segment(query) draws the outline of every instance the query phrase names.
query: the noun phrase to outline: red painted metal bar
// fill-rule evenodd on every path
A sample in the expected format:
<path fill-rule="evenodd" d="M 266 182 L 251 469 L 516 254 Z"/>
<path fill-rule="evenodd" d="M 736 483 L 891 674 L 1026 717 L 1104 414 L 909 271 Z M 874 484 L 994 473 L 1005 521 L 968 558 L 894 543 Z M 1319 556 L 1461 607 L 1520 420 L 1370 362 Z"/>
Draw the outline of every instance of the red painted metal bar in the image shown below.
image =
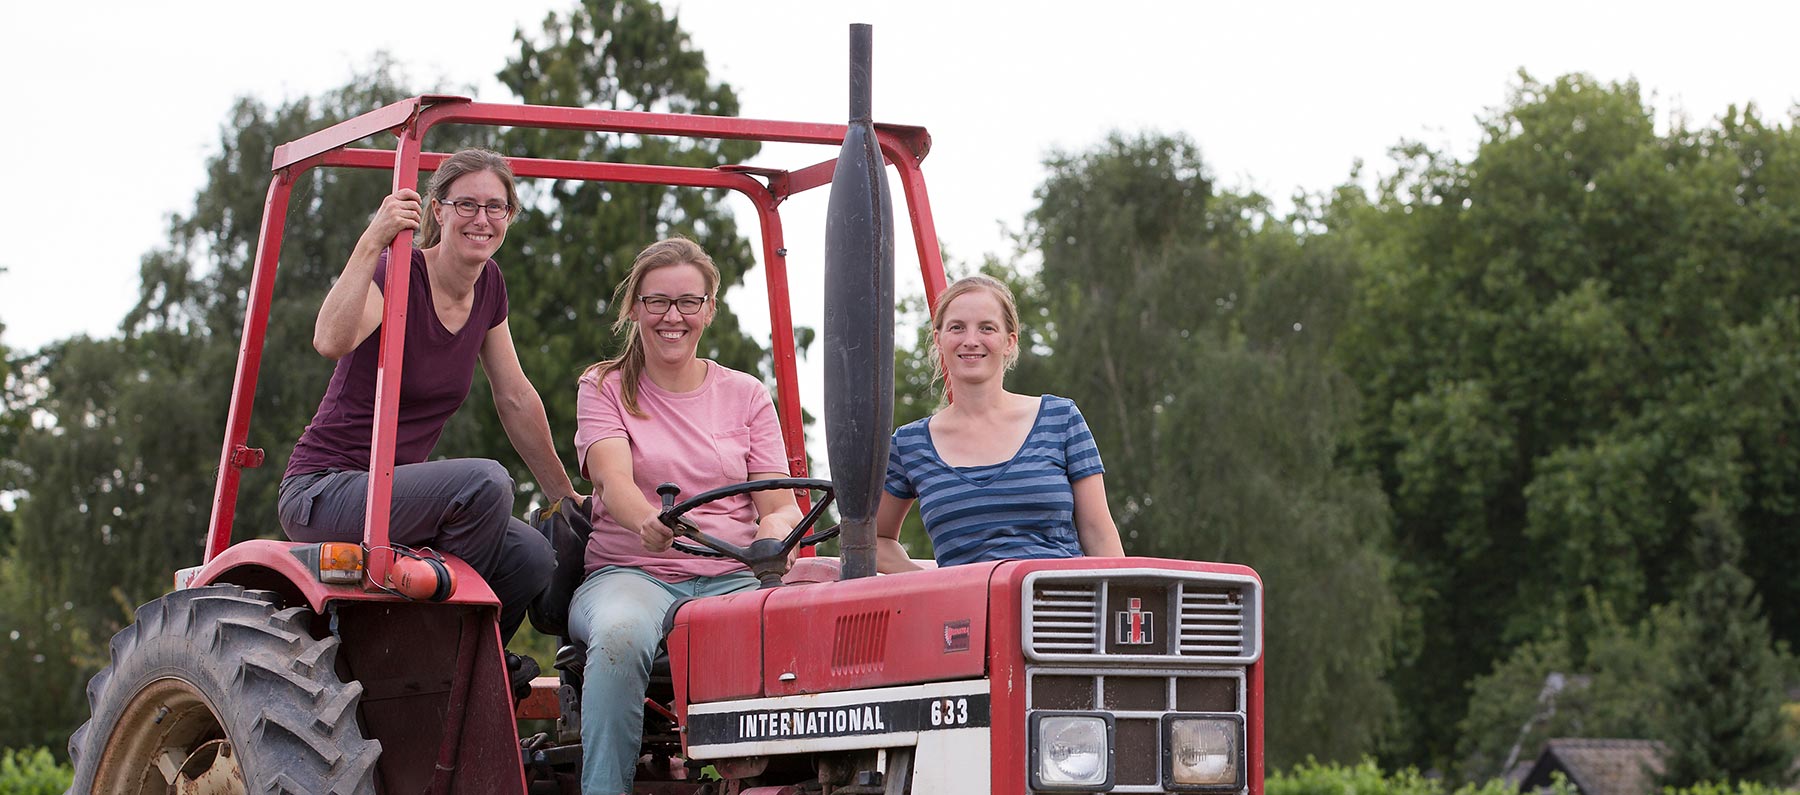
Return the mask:
<path fill-rule="evenodd" d="M 680 725 L 681 719 L 675 712 L 669 709 L 653 698 L 646 697 L 644 701 L 645 708 L 658 714 L 674 724 Z"/>
<path fill-rule="evenodd" d="M 539 105 L 509 105 L 473 102 L 461 97 L 427 95 L 403 100 L 278 147 L 271 168 L 277 170 L 388 130 L 397 130 L 411 122 L 419 134 L 437 124 L 451 123 L 597 131 L 633 134 L 772 141 L 834 145 L 842 143 L 845 125 L 682 114 L 669 114 Z M 923 128 L 901 125 L 878 125 L 878 134 L 891 161 L 903 154 L 915 161 L 929 151 L 930 137 Z"/>
<path fill-rule="evenodd" d="M 929 199 L 917 158 L 898 161 L 890 160 L 890 164 L 897 169 L 908 209 L 926 295 L 927 313 L 935 314 L 938 296 L 946 286 L 946 278 L 933 215 L 930 210 Z M 955 400 L 947 381 L 944 385 L 946 400 Z"/>
<path fill-rule="evenodd" d="M 1249 795 L 1263 795 L 1265 768 L 1265 704 L 1264 693 L 1266 653 L 1250 665 L 1247 700 L 1247 715 L 1251 718 L 1246 743 L 1249 755 L 1247 777 L 1249 784 Z"/>
<path fill-rule="evenodd" d="M 836 158 L 825 161 L 794 171 L 786 173 L 772 181 L 771 188 L 782 198 L 821 186 L 829 184 L 836 167 Z"/>
<path fill-rule="evenodd" d="M 364 544 L 368 551 L 368 577 L 364 580 L 365 589 L 374 590 L 385 583 L 394 555 L 389 546 L 390 509 L 402 368 L 404 353 L 413 240 L 412 231 L 399 234 L 388 249 L 388 262 L 383 300 L 384 312 L 377 369 L 376 394 L 370 457 L 370 476 L 366 504 Z M 415 127 L 402 130 L 394 157 L 393 186 L 395 190 L 416 188 L 423 130 Z"/>
<path fill-rule="evenodd" d="M 721 139 L 736 139 L 837 145 L 842 143 L 845 126 L 841 124 L 777 121 L 736 117 L 654 113 L 557 106 L 496 104 L 475 102 L 430 104 L 419 111 L 419 122 L 423 128 L 448 123 L 600 131 L 616 133 Z"/>
<path fill-rule="evenodd" d="M 906 197 L 926 293 L 928 307 L 934 306 L 938 295 L 944 287 L 946 279 L 939 244 L 923 175 L 916 161 L 889 162 L 896 167 Z"/>
<path fill-rule="evenodd" d="M 507 161 L 518 178 L 546 178 L 665 185 L 736 190 L 751 195 L 768 192 L 762 183 L 749 174 L 706 168 L 508 157 Z M 345 149 L 323 154 L 319 159 L 320 165 L 381 170 L 393 169 L 394 152 L 390 150 Z M 451 155 L 440 153 L 420 153 L 421 171 L 433 171 Z"/>
<path fill-rule="evenodd" d="M 305 160 L 382 132 L 399 128 L 407 124 L 421 106 L 433 98 L 427 97 L 413 97 L 390 104 L 277 147 L 273 155 L 271 169 L 276 171 L 296 165 Z"/>
<path fill-rule="evenodd" d="M 445 713 L 443 730 L 431 780 L 426 791 L 430 795 L 444 795 L 450 792 L 455 775 L 462 738 L 462 731 L 467 718 L 467 704 L 478 645 L 478 633 L 484 628 L 475 611 L 467 611 L 461 623 L 457 657 L 457 673 L 452 682 Z"/>
<path fill-rule="evenodd" d="M 876 124 L 877 136 L 888 164 L 907 163 L 916 168 L 929 151 L 931 140 L 924 128 L 901 125 Z M 834 158 L 813 165 L 787 172 L 773 179 L 770 186 L 779 199 L 829 184 L 837 164 Z"/>
<path fill-rule="evenodd" d="M 916 164 L 927 156 L 931 148 L 931 137 L 924 127 L 878 122 L 874 124 L 878 137 L 884 143 L 884 150 L 892 146 L 894 151 L 887 155 L 891 162 L 898 157 L 897 152 L 905 152 L 907 161 Z"/>
<path fill-rule="evenodd" d="M 798 386 L 796 346 L 794 338 L 788 282 L 784 232 L 775 200 L 771 197 L 761 200 L 751 197 L 755 202 L 762 228 L 764 270 L 769 301 L 771 332 L 771 352 L 777 383 L 777 405 L 788 459 L 789 473 L 791 477 L 807 477 L 807 469 L 803 418 Z"/>
<path fill-rule="evenodd" d="M 237 453 L 246 441 L 272 300 L 272 294 L 288 204 L 293 182 L 286 171 L 276 173 L 267 192 L 251 283 L 227 423 L 207 538 L 205 562 L 209 562 L 229 548 L 240 478 L 241 460 Z"/>
<path fill-rule="evenodd" d="M 771 354 L 776 377 L 778 415 L 786 451 L 789 477 L 808 477 L 803 408 L 800 402 L 797 359 L 787 275 L 785 237 L 778 210 L 781 196 L 766 193 L 762 196 L 750 196 L 757 210 L 762 229 L 764 271 L 769 300 L 771 333 Z M 799 507 L 804 513 L 812 508 L 811 492 L 798 489 L 795 495 Z M 798 551 L 800 557 L 816 556 L 816 547 L 807 546 Z"/>
<path fill-rule="evenodd" d="M 244 447 L 288 197 L 294 179 L 312 167 L 394 168 L 394 187 L 416 187 L 418 170 L 435 168 L 448 155 L 422 152 L 420 142 L 431 127 L 442 122 L 567 129 L 635 134 L 776 141 L 836 145 L 842 142 L 845 125 L 543 106 L 493 105 L 450 96 L 424 95 L 392 104 L 276 148 L 272 169 L 278 173 L 266 211 L 245 331 L 208 541 L 208 559 L 229 546 L 240 468 L 257 458 Z M 793 475 L 805 474 L 804 442 L 781 226 L 775 208 L 788 195 L 828 184 L 835 160 L 769 176 L 773 191 L 745 171 L 634 164 L 511 158 L 518 176 L 735 189 L 752 199 L 765 226 L 764 259 L 770 284 L 772 337 L 784 432 Z M 365 543 L 373 548 L 387 546 L 395 428 L 412 242 L 410 233 L 398 237 L 390 248 L 390 262 L 409 265 L 389 269 L 378 378 Z M 929 298 L 934 300 L 943 283 L 942 264 L 918 166 L 931 144 L 924 128 L 877 124 L 877 135 L 885 157 L 901 171 Z M 400 138 L 397 151 L 348 149 L 348 144 L 390 130 Z M 392 555 L 370 555 L 370 580 L 383 581 Z"/>

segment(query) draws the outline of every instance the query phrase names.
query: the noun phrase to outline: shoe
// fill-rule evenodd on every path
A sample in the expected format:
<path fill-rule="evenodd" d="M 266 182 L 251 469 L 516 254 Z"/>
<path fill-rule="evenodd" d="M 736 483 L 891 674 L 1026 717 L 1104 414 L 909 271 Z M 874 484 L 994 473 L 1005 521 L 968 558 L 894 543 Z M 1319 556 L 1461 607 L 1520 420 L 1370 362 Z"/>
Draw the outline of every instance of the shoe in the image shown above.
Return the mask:
<path fill-rule="evenodd" d="M 542 672 L 538 662 L 532 657 L 507 651 L 504 656 L 515 707 L 531 694 L 531 682 Z"/>

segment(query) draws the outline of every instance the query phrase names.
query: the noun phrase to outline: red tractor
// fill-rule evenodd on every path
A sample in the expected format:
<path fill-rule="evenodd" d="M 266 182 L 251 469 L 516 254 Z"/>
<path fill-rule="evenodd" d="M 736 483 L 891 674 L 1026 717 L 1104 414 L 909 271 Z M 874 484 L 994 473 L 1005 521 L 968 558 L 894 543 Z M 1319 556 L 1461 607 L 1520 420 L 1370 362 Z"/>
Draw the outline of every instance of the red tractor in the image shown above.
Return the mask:
<path fill-rule="evenodd" d="M 482 103 L 431 95 L 398 102 L 281 146 L 274 158 L 203 565 L 177 573 L 175 591 L 144 606 L 111 644 L 111 664 L 88 685 L 92 717 L 70 740 L 77 793 L 569 793 L 580 761 L 576 648 L 515 707 L 499 638 L 496 597 L 476 573 L 454 556 L 426 562 L 399 556 L 387 542 L 393 454 L 402 323 L 385 322 L 365 538 L 361 545 L 231 540 L 240 470 L 263 463 L 263 452 L 245 445 L 291 188 L 307 170 L 324 167 L 392 170 L 394 187 L 412 187 L 447 156 L 421 149 L 429 130 L 446 123 L 805 143 L 841 147 L 839 157 L 789 171 L 733 166 L 702 168 L 511 158 L 519 178 L 580 179 L 731 189 L 751 199 L 760 220 L 781 420 L 793 479 L 745 484 L 742 488 L 836 488 L 844 559 L 808 559 L 781 583 L 787 549 L 744 549 L 693 539 L 749 564 L 771 588 L 679 604 L 667 625 L 668 678 L 653 681 L 638 792 L 725 795 L 996 792 L 1262 792 L 1262 587 L 1253 570 L 1235 565 L 1141 558 L 995 562 L 883 577 L 873 576 L 873 499 L 879 488 L 892 406 L 892 241 L 885 168 L 900 178 L 929 300 L 945 282 L 920 163 L 931 145 L 925 129 L 869 121 L 867 28 L 853 31 L 850 125 Z M 834 483 L 808 480 L 779 206 L 790 195 L 832 184 L 827 234 L 826 430 Z M 559 718 L 555 735 L 519 739 L 518 718 Z M 389 321 L 405 304 L 405 278 L 387 284 Z M 398 138 L 394 151 L 352 147 L 383 132 Z M 665 496 L 667 521 L 719 492 L 677 503 Z M 390 262 L 409 257 L 410 234 L 394 240 Z"/>

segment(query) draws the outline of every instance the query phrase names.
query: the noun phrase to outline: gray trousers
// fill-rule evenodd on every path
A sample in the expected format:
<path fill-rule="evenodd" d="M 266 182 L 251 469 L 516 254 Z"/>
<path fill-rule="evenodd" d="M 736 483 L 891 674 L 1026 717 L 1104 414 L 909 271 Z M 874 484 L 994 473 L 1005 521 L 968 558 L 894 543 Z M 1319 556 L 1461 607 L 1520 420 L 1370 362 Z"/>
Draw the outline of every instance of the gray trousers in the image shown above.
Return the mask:
<path fill-rule="evenodd" d="M 555 558 L 547 538 L 512 514 L 514 484 L 505 466 L 487 459 L 450 459 L 397 466 L 393 483 L 389 535 L 392 542 L 412 547 L 426 547 L 459 557 L 481 575 L 499 599 L 502 642 L 509 641 L 522 622 L 529 604 L 548 584 Z M 278 508 L 279 521 L 290 539 L 299 542 L 362 541 L 369 475 L 368 471 L 332 470 L 292 476 L 281 481 Z"/>

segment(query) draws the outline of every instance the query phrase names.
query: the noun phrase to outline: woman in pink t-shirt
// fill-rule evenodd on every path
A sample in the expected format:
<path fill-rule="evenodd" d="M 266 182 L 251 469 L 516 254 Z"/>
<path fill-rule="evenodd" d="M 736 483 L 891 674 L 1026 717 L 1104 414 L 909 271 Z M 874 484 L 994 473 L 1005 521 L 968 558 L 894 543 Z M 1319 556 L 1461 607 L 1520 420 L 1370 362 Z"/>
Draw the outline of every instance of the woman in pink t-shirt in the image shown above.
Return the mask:
<path fill-rule="evenodd" d="M 579 380 L 576 449 L 582 474 L 595 484 L 592 534 L 586 550 L 586 579 L 574 595 L 569 624 L 571 635 L 588 646 L 582 695 L 583 791 L 590 794 L 631 791 L 643 728 L 643 699 L 666 612 L 677 600 L 754 589 L 758 582 L 736 561 L 690 556 L 671 550 L 672 532 L 659 521 L 658 484 L 673 481 L 688 495 L 747 480 L 787 477 L 774 403 L 759 379 L 697 356 L 701 335 L 715 316 L 720 275 L 710 257 L 690 239 L 674 238 L 657 242 L 639 254 L 614 300 L 620 311 L 613 328 L 626 334 L 624 354 L 592 366 Z M 745 547 L 757 538 L 783 538 L 802 517 L 792 491 L 778 490 L 737 496 L 698 507 L 685 517 L 711 536 Z"/>

